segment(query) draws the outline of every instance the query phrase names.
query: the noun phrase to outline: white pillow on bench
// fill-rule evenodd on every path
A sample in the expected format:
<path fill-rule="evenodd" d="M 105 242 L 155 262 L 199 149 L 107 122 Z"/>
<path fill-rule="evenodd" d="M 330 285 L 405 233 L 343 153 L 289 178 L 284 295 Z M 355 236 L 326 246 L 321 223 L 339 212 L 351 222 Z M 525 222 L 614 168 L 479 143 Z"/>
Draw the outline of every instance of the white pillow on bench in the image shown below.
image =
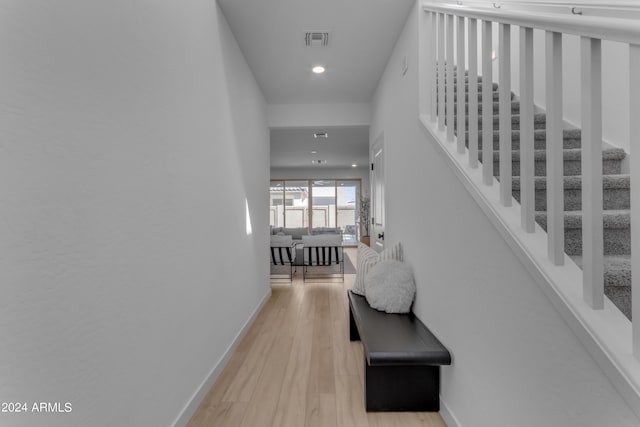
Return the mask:
<path fill-rule="evenodd" d="M 384 260 L 373 266 L 367 274 L 365 284 L 367 301 L 372 308 L 389 313 L 409 313 L 416 292 L 416 287 L 411 269 L 408 265 L 402 262 L 394 260 Z"/>
<path fill-rule="evenodd" d="M 352 292 L 362 296 L 366 296 L 365 281 L 369 270 L 379 262 L 388 259 L 399 261 L 403 261 L 401 244 L 399 243 L 384 250 L 379 254 L 368 246 L 359 242 L 358 248 L 357 265 L 356 277 L 352 289 L 351 287 Z"/>

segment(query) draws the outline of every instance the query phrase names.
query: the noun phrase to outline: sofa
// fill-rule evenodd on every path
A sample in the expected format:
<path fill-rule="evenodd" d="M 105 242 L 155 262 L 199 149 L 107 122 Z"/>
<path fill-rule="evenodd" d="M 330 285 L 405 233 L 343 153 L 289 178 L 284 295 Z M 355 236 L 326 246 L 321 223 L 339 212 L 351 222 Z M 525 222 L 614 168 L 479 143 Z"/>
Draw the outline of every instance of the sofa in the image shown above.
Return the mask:
<path fill-rule="evenodd" d="M 302 236 L 317 235 L 337 234 L 342 235 L 342 230 L 338 227 L 321 227 L 313 228 L 310 234 L 307 227 L 290 228 L 280 227 L 271 227 L 271 235 L 286 235 L 291 236 L 294 241 L 302 241 Z"/>

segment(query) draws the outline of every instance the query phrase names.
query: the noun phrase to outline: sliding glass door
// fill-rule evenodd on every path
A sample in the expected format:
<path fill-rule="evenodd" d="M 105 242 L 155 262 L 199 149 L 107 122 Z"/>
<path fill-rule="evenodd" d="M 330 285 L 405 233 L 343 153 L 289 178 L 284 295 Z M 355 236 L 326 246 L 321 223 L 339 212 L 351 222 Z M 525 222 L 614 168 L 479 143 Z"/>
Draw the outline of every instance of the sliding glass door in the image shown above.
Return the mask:
<path fill-rule="evenodd" d="M 270 186 L 270 196 L 269 219 L 270 226 L 275 227 L 284 227 L 284 181 L 271 181 Z"/>
<path fill-rule="evenodd" d="M 307 180 L 293 181 L 286 180 L 285 183 L 285 205 L 284 209 L 285 213 L 285 226 L 289 228 L 309 227 L 308 210 L 309 188 Z"/>
<path fill-rule="evenodd" d="M 323 179 L 308 179 L 304 180 L 272 180 L 270 184 L 270 226 L 275 227 L 298 228 L 308 228 L 310 232 L 322 228 L 340 228 L 345 243 L 356 244 L 359 238 L 358 223 L 359 202 L 361 181 L 357 179 L 345 180 Z"/>
<path fill-rule="evenodd" d="M 336 209 L 336 216 L 337 226 L 340 227 L 343 233 L 343 239 L 344 243 L 348 243 L 357 244 L 359 238 L 358 225 L 359 200 L 360 192 L 360 180 L 337 180 L 336 185 L 337 200 Z"/>
<path fill-rule="evenodd" d="M 312 180 L 312 228 L 314 229 L 332 227 L 336 227 L 336 220 L 335 216 L 336 212 L 336 185 L 334 180 Z"/>

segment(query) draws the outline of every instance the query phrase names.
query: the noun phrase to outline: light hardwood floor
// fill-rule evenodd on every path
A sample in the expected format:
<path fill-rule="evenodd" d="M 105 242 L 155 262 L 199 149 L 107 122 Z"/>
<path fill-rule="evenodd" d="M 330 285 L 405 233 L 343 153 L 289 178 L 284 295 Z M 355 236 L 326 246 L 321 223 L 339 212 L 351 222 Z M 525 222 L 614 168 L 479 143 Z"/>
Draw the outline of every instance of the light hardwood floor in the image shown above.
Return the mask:
<path fill-rule="evenodd" d="M 292 283 L 272 283 L 272 296 L 258 316 L 227 365 L 189 422 L 188 427 L 232 426 L 255 427 L 313 427 L 317 426 L 364 427 L 410 427 L 414 426 L 447 427 L 438 413 L 366 413 L 364 409 L 363 384 L 363 359 L 361 343 L 350 343 L 348 333 L 348 306 L 346 290 L 352 286 L 355 275 L 345 275 L 345 282 L 302 282 L 301 275 L 297 273 Z M 350 252 L 351 258 L 355 261 L 355 252 Z"/>

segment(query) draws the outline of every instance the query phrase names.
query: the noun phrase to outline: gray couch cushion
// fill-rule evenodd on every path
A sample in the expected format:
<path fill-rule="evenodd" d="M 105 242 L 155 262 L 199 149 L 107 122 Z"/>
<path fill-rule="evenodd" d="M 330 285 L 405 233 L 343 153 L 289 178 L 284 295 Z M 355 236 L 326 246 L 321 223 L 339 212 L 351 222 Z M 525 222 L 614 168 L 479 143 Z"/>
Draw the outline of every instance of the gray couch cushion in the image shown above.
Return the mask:
<path fill-rule="evenodd" d="M 297 228 L 285 228 L 281 231 L 286 235 L 290 235 L 293 239 L 297 240 L 301 240 L 303 235 L 304 236 L 308 236 L 309 234 L 308 229 L 305 227 L 301 227 Z"/>

